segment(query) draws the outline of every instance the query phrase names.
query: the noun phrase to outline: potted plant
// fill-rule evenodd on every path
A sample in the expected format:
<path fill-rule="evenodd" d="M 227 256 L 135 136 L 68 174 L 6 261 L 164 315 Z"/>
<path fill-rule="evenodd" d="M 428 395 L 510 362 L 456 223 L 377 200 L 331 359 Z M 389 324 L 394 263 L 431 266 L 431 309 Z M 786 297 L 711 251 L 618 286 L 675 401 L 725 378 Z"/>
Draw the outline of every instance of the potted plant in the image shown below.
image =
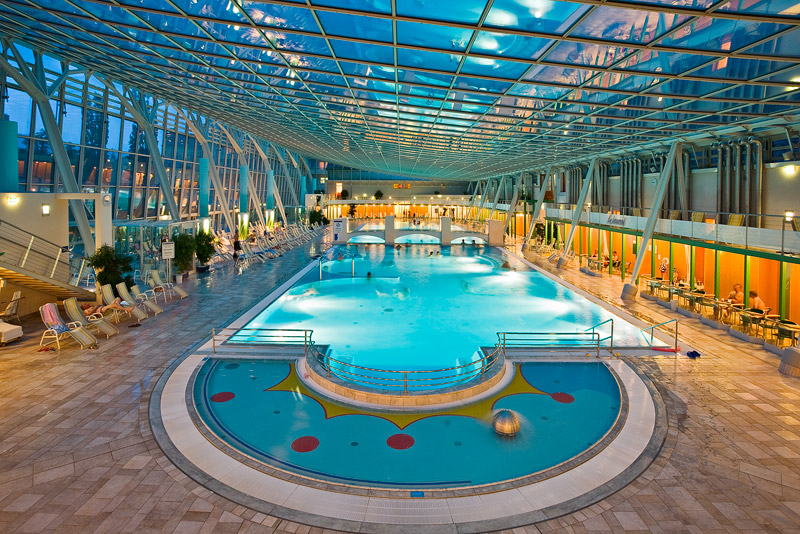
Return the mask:
<path fill-rule="evenodd" d="M 323 215 L 321 211 L 314 210 L 309 212 L 309 224 L 320 224 L 325 225 L 329 224 L 329 220 Z"/>
<path fill-rule="evenodd" d="M 343 200 L 347 200 L 349 197 L 349 191 L 345 189 L 343 189 L 340 194 L 340 198 Z"/>
<path fill-rule="evenodd" d="M 89 265 L 95 269 L 96 273 L 96 281 L 99 286 L 110 284 L 116 293 L 116 284 L 124 281 L 128 287 L 133 286 L 135 282 L 131 274 L 125 274 L 133 272 L 132 263 L 133 257 L 128 255 L 117 252 L 114 248 L 108 245 L 103 245 L 93 254 L 87 258 Z"/>
<path fill-rule="evenodd" d="M 210 266 L 208 264 L 215 252 L 213 241 L 213 236 L 209 233 L 199 230 L 195 238 L 195 256 L 200 264 L 197 268 L 197 272 L 204 272 L 208 271 Z"/>
<path fill-rule="evenodd" d="M 181 282 L 184 274 L 191 269 L 195 250 L 195 238 L 189 234 L 179 233 L 173 236 L 173 241 L 175 245 L 175 252 L 174 265 L 177 272 L 176 277 L 176 281 Z"/>
<path fill-rule="evenodd" d="M 353 203 L 348 206 L 349 209 L 348 214 L 349 217 L 355 217 L 356 213 L 357 207 L 355 203 Z"/>
<path fill-rule="evenodd" d="M 374 194 L 374 198 L 377 200 L 378 200 L 382 199 L 384 194 L 383 193 L 381 190 L 377 190 Z"/>

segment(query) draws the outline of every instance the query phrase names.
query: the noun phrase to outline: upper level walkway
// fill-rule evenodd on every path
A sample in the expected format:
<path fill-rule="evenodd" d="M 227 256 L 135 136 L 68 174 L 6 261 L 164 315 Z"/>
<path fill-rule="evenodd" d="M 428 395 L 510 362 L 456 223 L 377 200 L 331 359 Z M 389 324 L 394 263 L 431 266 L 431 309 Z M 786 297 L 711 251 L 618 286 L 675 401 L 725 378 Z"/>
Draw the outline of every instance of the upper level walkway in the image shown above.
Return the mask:
<path fill-rule="evenodd" d="M 751 221 L 746 220 L 747 216 L 736 214 L 716 214 L 695 212 L 689 214 L 688 220 L 672 219 L 659 219 L 656 224 L 654 234 L 690 241 L 713 243 L 727 247 L 773 254 L 800 255 L 800 219 L 795 219 L 793 215 L 788 221 L 786 216 L 769 215 L 749 216 Z M 579 224 L 639 233 L 644 229 L 647 217 L 584 210 L 579 217 Z M 574 209 L 546 208 L 545 217 L 550 220 L 571 222 L 574 215 Z"/>

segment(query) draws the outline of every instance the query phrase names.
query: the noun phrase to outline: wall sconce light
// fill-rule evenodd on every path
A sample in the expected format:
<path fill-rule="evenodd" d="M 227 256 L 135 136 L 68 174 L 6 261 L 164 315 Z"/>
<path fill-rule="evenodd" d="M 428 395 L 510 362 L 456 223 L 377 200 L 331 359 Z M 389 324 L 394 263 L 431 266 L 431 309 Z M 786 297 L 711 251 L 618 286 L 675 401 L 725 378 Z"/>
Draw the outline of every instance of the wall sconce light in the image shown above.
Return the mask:
<path fill-rule="evenodd" d="M 44 203 L 43 205 L 42 203 L 42 216 L 49 216 L 50 214 L 51 208 L 49 204 Z"/>
<path fill-rule="evenodd" d="M 10 206 L 15 206 L 19 204 L 20 200 L 18 196 L 14 195 L 9 195 L 7 198 L 7 204 Z"/>
<path fill-rule="evenodd" d="M 796 165 L 786 165 L 781 168 L 783 174 L 788 177 L 794 176 L 797 172 L 798 168 Z"/>
<path fill-rule="evenodd" d="M 785 221 L 788 222 L 792 222 L 795 214 L 793 211 L 788 210 L 786 211 L 785 212 Z"/>

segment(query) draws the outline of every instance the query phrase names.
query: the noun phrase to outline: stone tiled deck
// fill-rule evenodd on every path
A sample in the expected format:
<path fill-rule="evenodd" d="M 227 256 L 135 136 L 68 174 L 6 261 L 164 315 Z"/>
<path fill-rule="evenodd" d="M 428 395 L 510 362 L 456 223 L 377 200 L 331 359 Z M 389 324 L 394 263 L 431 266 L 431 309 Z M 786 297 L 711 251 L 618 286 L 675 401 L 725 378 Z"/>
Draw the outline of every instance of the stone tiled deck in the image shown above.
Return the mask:
<path fill-rule="evenodd" d="M 151 435 L 147 406 L 154 382 L 174 359 L 290 276 L 316 252 L 317 244 L 308 244 L 266 264 L 256 264 L 239 276 L 229 267 L 184 284 L 192 297 L 168 304 L 164 314 L 136 329 L 122 328 L 121 335 L 100 342 L 99 350 L 68 348 L 58 353 L 36 351 L 41 328 L 35 318 L 24 322 L 26 339 L 0 350 L 0 532 L 126 532 L 149 533 L 237 532 L 320 533 L 324 530 L 260 514 L 219 497 L 182 474 L 164 457 Z M 800 379 L 779 375 L 777 356 L 681 316 L 681 334 L 703 353 L 697 361 L 669 355 L 641 357 L 639 363 L 661 386 L 667 396 L 671 428 L 662 454 L 638 480 L 605 500 L 559 519 L 522 528 L 513 532 L 800 532 Z M 617 299 L 622 289 L 619 280 L 591 278 L 570 269 L 561 274 L 565 279 L 653 321 L 680 316 L 645 300 L 626 305 Z"/>

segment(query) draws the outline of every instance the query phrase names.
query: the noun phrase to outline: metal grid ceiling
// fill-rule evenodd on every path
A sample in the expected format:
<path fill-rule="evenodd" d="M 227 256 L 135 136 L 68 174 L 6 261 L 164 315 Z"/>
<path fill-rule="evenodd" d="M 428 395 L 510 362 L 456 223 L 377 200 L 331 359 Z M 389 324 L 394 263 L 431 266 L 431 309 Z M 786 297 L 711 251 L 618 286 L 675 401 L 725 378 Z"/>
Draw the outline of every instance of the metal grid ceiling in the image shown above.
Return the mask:
<path fill-rule="evenodd" d="M 566 160 L 725 130 L 733 124 L 755 124 L 770 118 L 796 122 L 800 104 L 800 0 L 578 0 L 571 2 L 540 0 L 36 0 L 4 0 L 0 5 L 0 33 L 6 39 L 17 39 L 191 109 L 198 110 L 316 158 L 364 169 L 421 177 L 461 179 L 484 177 Z"/>

